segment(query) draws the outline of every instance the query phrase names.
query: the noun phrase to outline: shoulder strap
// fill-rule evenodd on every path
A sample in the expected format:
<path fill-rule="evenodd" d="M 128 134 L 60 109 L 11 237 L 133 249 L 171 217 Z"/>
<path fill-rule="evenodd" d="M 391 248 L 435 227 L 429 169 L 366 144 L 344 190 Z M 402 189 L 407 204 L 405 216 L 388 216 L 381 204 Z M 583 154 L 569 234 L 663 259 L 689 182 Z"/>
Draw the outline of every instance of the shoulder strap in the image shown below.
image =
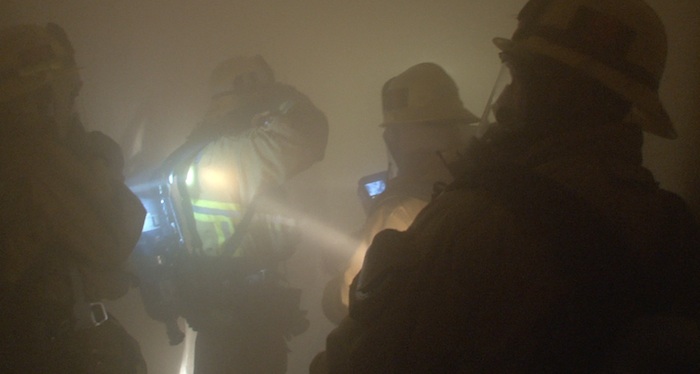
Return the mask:
<path fill-rule="evenodd" d="M 257 202 L 260 196 L 260 192 L 253 197 L 253 198 L 237 227 L 233 234 L 223 243 L 223 254 L 234 254 L 241 244 L 255 213 Z"/>

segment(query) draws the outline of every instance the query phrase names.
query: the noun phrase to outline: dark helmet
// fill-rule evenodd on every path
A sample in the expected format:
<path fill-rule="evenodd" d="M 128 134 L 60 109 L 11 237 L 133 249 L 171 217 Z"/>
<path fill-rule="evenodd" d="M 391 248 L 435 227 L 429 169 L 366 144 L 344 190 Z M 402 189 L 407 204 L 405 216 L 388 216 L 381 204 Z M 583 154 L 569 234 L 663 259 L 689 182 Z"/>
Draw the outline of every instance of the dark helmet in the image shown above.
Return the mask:
<path fill-rule="evenodd" d="M 637 123 L 646 131 L 667 138 L 676 138 L 672 123 L 659 98 L 658 89 L 665 66 L 667 47 L 665 28 L 655 12 L 643 0 L 530 0 L 520 12 L 518 26 L 511 39 L 495 38 L 494 42 L 499 49 L 516 55 L 522 53 L 546 56 L 574 69 L 599 82 L 632 104 L 629 121 Z"/>

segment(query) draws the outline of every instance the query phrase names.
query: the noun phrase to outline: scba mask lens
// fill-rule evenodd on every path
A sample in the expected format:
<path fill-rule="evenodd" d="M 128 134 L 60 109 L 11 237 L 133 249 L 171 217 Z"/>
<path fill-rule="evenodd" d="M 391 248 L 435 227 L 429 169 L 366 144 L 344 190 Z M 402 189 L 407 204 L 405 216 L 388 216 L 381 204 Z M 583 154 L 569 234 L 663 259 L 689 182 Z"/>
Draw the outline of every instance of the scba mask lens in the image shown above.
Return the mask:
<path fill-rule="evenodd" d="M 509 61 L 504 58 L 502 53 L 502 58 L 503 62 L 495 82 L 480 120 L 477 126 L 476 137 L 479 139 L 483 139 L 489 130 L 496 126 L 500 119 L 502 120 L 503 113 L 499 113 L 499 110 L 502 110 L 503 98 L 504 94 L 510 87 L 512 80 L 511 65 Z"/>

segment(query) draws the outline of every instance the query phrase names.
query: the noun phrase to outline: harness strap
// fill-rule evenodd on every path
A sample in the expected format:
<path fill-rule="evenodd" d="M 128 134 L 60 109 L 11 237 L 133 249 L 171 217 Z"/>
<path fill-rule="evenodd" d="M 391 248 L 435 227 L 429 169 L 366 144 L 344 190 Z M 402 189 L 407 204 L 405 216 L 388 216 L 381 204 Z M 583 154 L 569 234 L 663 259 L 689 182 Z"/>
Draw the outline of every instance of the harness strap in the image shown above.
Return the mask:
<path fill-rule="evenodd" d="M 83 281 L 81 275 L 76 266 L 72 264 L 69 269 L 69 272 L 74 299 L 73 308 L 73 316 L 75 320 L 74 330 L 83 330 L 99 326 L 109 319 L 106 307 L 100 302 L 87 302 L 85 298 Z"/>
<path fill-rule="evenodd" d="M 240 222 L 238 224 L 234 232 L 223 244 L 223 254 L 234 254 L 243 241 L 244 235 L 251 223 L 256 209 L 257 202 L 261 193 L 257 193 L 253 198 Z"/>

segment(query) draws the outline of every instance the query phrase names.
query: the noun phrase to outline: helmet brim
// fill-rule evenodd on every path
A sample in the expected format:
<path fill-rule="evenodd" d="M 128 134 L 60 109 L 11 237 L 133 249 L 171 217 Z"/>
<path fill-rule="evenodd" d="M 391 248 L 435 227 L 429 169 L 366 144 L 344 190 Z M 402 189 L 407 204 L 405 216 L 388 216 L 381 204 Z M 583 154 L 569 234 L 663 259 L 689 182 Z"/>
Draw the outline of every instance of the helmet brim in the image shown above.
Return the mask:
<path fill-rule="evenodd" d="M 494 38 L 493 42 L 496 47 L 505 52 L 511 53 L 517 56 L 531 54 L 542 55 L 558 61 L 589 76 L 620 95 L 632 104 L 632 108 L 625 121 L 637 123 L 645 131 L 667 139 L 675 139 L 677 136 L 670 118 L 663 106 L 656 91 L 616 70 L 609 67 L 593 58 L 567 48 L 556 45 L 542 38 L 532 36 L 522 43 L 503 38 Z"/>
<path fill-rule="evenodd" d="M 403 120 L 385 121 L 379 124 L 380 127 L 384 127 L 396 125 L 426 123 L 443 124 L 454 125 L 452 124 L 469 125 L 473 125 L 477 124 L 481 119 L 465 108 L 456 116 L 451 117 L 447 118 L 431 118 L 411 120 Z"/>

